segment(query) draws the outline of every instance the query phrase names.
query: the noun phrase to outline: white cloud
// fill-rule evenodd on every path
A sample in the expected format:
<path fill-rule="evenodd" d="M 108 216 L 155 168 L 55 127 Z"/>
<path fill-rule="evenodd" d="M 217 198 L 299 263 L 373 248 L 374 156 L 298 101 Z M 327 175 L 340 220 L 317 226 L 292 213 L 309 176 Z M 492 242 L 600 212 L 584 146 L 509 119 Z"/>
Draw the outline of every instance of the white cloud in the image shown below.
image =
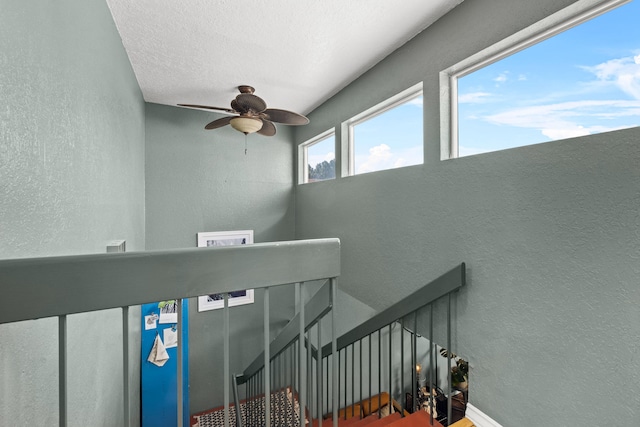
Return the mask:
<path fill-rule="evenodd" d="M 413 105 L 422 107 L 423 105 L 423 98 L 424 97 L 420 96 L 419 97 L 411 99 L 407 104 L 409 105 Z"/>
<path fill-rule="evenodd" d="M 508 71 L 504 71 L 506 72 L 501 73 L 495 78 L 493 80 L 498 83 L 503 83 L 507 81 L 508 79 Z"/>
<path fill-rule="evenodd" d="M 612 100 L 588 100 L 586 101 L 576 101 L 519 108 L 484 117 L 484 119 L 492 123 L 539 130 L 543 135 L 551 139 L 560 139 L 587 135 L 637 125 L 631 122 L 628 126 L 620 125 L 609 127 L 598 125 L 584 126 L 579 123 L 593 123 L 594 119 L 600 118 L 605 114 L 607 118 L 636 117 L 636 122 L 640 121 L 640 101 Z"/>
<path fill-rule="evenodd" d="M 463 94 L 458 96 L 458 103 L 462 103 L 473 104 L 485 102 L 486 99 L 492 95 L 487 92 L 474 92 L 470 93 Z"/>
<path fill-rule="evenodd" d="M 524 74 L 520 74 L 518 77 L 518 81 L 525 81 L 527 80 L 527 76 Z"/>
<path fill-rule="evenodd" d="M 363 173 L 390 168 L 384 166 L 393 164 L 391 149 L 387 144 L 380 144 L 369 149 L 369 154 L 367 158 L 358 168 L 358 173 Z"/>
<path fill-rule="evenodd" d="M 391 147 L 383 143 L 369 149 L 369 155 L 356 157 L 357 173 L 366 173 L 381 170 L 390 169 L 422 163 L 422 147 L 413 147 L 406 149 L 394 151 Z"/>
<path fill-rule="evenodd" d="M 564 139 L 568 138 L 584 136 L 591 134 L 591 132 L 587 129 L 582 126 L 570 124 L 567 124 L 567 127 L 563 128 L 550 128 L 542 129 L 542 134 L 546 136 L 552 140 Z"/>
<path fill-rule="evenodd" d="M 613 59 L 608 61 L 594 66 L 581 67 L 594 74 L 600 83 L 607 83 L 616 85 L 622 91 L 636 99 L 640 99 L 640 55 Z"/>

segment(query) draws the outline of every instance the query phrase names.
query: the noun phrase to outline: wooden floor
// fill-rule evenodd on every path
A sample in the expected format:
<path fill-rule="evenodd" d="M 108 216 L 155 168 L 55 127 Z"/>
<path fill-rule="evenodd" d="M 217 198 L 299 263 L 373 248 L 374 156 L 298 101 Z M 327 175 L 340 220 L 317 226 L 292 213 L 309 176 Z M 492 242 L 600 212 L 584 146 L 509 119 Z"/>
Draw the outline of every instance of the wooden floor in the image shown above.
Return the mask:
<path fill-rule="evenodd" d="M 338 427 L 381 427 L 385 426 L 400 427 L 424 427 L 428 426 L 439 427 L 443 427 L 435 418 L 432 425 L 430 415 L 424 411 L 418 411 L 403 418 L 400 413 L 396 412 L 383 418 L 378 418 L 377 413 L 360 419 L 355 417 L 348 419 L 340 419 L 338 423 Z M 333 424 L 331 419 L 327 419 L 322 422 L 322 427 L 331 427 Z"/>
<path fill-rule="evenodd" d="M 442 424 L 434 419 L 432 425 L 429 413 L 420 411 L 401 418 L 400 413 L 395 413 L 380 419 L 376 413 L 361 419 L 357 418 L 352 418 L 347 420 L 343 419 L 339 420 L 338 427 L 380 427 L 384 426 L 401 427 L 443 427 Z M 475 424 L 468 419 L 465 418 L 449 426 L 452 427 L 475 427 Z M 329 427 L 333 426 L 331 418 L 322 421 L 321 427 Z M 317 426 L 317 422 L 314 422 L 314 426 Z"/>
<path fill-rule="evenodd" d="M 400 427 L 444 427 L 435 419 L 431 420 L 430 414 L 425 411 L 411 413 L 404 411 L 404 418 L 400 411 L 402 410 L 395 400 L 391 399 L 391 405 L 389 401 L 389 395 L 384 392 L 369 399 L 364 400 L 339 411 L 338 422 L 338 427 L 381 427 L 385 426 Z M 222 425 L 219 421 L 199 419 L 204 414 L 198 414 L 192 417 L 192 426 L 205 427 Z M 310 427 L 333 427 L 332 419 L 318 420 L 314 419 Z M 465 418 L 448 427 L 476 427 L 471 421 Z M 381 417 L 379 407 L 384 411 L 393 405 L 392 414 Z M 289 401 L 293 396 L 283 394 L 283 400 Z M 235 411 L 230 419 L 235 426 Z M 277 396 L 272 396 L 272 401 L 277 400 Z M 217 411 L 222 413 L 222 408 Z M 289 390 L 285 389 L 282 393 Z M 274 421 L 272 418 L 272 426 Z"/>

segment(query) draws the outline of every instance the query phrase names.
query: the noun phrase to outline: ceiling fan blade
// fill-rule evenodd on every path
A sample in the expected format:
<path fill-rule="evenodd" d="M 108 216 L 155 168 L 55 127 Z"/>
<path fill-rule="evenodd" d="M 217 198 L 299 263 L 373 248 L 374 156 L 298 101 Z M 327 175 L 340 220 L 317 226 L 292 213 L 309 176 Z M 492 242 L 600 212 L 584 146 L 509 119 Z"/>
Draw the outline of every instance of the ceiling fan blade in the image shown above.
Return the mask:
<path fill-rule="evenodd" d="M 263 123 L 263 124 L 262 128 L 256 133 L 266 136 L 274 136 L 276 133 L 276 128 L 274 124 L 270 121 L 265 119 L 261 119 Z"/>
<path fill-rule="evenodd" d="M 179 106 L 193 108 L 203 109 L 221 111 L 229 113 L 235 113 L 237 112 L 233 110 L 228 108 L 215 107 L 211 106 L 200 105 L 188 104 L 176 104 Z"/>
<path fill-rule="evenodd" d="M 213 121 L 209 123 L 205 126 L 205 129 L 210 130 L 219 128 L 224 126 L 230 123 L 230 121 L 236 116 L 227 116 L 229 117 L 224 117 Z"/>
<path fill-rule="evenodd" d="M 258 96 L 251 94 L 247 93 L 243 93 L 236 97 L 236 103 L 240 109 L 240 111 L 247 112 L 251 110 L 257 113 L 263 112 L 267 107 L 266 102 Z"/>
<path fill-rule="evenodd" d="M 285 110 L 277 109 L 270 109 L 263 110 L 263 113 L 267 115 L 269 119 L 275 122 L 284 124 L 289 125 L 305 125 L 309 123 L 309 119 L 306 117 L 297 113 Z"/>

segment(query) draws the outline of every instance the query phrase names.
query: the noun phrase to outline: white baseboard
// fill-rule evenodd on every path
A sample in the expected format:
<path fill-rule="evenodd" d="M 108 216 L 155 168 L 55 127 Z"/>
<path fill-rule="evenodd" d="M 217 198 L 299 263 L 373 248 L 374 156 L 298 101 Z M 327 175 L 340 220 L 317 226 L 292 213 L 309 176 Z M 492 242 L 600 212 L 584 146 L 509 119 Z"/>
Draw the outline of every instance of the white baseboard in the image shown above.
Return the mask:
<path fill-rule="evenodd" d="M 495 421 L 470 403 L 468 403 L 466 408 L 465 417 L 472 421 L 476 427 L 502 427 L 499 423 Z"/>

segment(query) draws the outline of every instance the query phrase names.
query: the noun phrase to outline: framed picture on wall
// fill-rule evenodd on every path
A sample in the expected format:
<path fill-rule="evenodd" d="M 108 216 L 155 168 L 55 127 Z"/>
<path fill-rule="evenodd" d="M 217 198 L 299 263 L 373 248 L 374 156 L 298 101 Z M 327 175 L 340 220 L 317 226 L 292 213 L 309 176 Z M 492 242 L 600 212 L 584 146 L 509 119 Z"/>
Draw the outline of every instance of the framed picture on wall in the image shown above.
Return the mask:
<path fill-rule="evenodd" d="M 201 232 L 197 233 L 197 247 L 216 247 L 253 244 L 253 230 L 239 230 L 237 231 L 209 232 Z M 198 297 L 198 311 L 200 312 L 223 308 L 224 304 L 224 294 L 213 294 Z M 251 289 L 229 292 L 229 307 L 253 303 L 254 301 L 254 290 Z"/>

